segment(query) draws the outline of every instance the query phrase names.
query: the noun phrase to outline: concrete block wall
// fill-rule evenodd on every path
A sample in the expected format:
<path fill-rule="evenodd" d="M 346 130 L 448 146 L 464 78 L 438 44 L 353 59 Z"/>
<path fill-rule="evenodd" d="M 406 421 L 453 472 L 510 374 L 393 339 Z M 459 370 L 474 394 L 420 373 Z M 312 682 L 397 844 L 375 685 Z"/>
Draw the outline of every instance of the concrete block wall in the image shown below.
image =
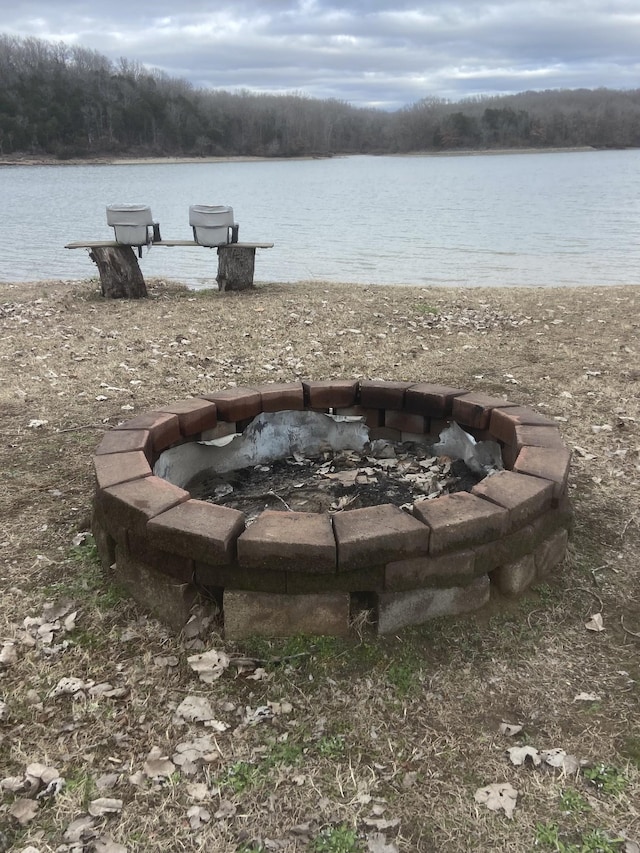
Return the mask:
<path fill-rule="evenodd" d="M 567 495 L 570 454 L 555 422 L 533 411 L 500 398 L 429 383 L 340 380 L 336 381 L 283 383 L 225 390 L 173 403 L 136 417 L 105 434 L 94 455 L 96 486 L 93 518 L 97 544 L 103 565 L 115 564 L 119 580 L 142 605 L 176 628 L 187 619 L 188 605 L 200 588 L 209 592 L 221 602 L 227 638 L 238 639 L 252 633 L 277 634 L 307 633 L 345 634 L 349 624 L 349 601 L 365 597 L 375 610 L 378 632 L 394 631 L 439 615 L 456 615 L 485 605 L 492 587 L 508 596 L 519 595 L 538 579 L 549 575 L 565 556 L 571 517 Z M 452 419 L 478 438 L 492 438 L 501 444 L 507 469 L 481 481 L 472 491 L 415 502 L 412 515 L 390 504 L 329 514 L 266 511 L 248 528 L 242 512 L 193 498 L 187 491 L 153 475 L 153 466 L 163 451 L 177 444 L 243 429 L 258 413 L 291 410 L 362 412 L 372 435 L 400 441 L 408 434 L 429 436 L 431 442 Z"/>

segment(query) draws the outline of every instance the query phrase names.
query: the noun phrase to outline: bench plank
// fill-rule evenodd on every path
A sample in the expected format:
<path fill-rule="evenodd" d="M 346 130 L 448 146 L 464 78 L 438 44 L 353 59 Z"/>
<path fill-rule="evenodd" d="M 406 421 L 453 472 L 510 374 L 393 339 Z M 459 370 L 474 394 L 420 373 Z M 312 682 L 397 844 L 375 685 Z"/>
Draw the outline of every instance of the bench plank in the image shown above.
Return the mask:
<path fill-rule="evenodd" d="M 204 246 L 192 240 L 160 240 L 147 245 L 151 248 L 152 246 L 181 247 L 188 247 L 197 246 L 203 248 L 251 248 L 255 249 L 262 248 L 272 248 L 275 244 L 271 242 L 259 242 L 255 243 L 241 242 L 225 244 L 219 247 L 210 247 Z M 104 241 L 87 241 L 73 242 L 65 245 L 66 249 L 95 248 L 105 248 L 122 246 L 123 244 L 113 241 L 102 240 Z"/>

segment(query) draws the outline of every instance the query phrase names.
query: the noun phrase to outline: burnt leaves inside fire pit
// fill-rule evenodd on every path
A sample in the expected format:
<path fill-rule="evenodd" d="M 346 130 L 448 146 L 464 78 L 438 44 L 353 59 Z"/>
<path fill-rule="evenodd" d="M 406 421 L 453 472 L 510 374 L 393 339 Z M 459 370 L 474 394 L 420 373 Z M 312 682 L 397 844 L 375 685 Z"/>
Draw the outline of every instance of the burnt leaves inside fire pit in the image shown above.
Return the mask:
<path fill-rule="evenodd" d="M 412 443 L 396 443 L 376 441 L 362 453 L 354 451 L 327 451 L 312 459 L 299 454 L 267 464 L 254 466 L 220 474 L 211 473 L 199 485 L 197 497 L 243 511 L 250 523 L 266 508 L 307 512 L 332 512 L 390 503 L 402 507 L 427 498 L 435 498 L 445 493 L 470 490 L 482 477 L 469 469 L 463 460 L 432 456 L 425 446 Z"/>

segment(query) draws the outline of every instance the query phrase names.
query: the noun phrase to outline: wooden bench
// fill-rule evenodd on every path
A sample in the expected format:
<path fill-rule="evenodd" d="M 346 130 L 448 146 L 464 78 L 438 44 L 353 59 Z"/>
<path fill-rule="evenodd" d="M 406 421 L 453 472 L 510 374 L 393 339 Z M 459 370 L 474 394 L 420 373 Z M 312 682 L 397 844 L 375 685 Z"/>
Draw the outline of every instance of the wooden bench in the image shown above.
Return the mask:
<path fill-rule="evenodd" d="M 89 257 L 98 267 L 103 297 L 108 298 L 139 298 L 148 296 L 145 282 L 133 246 L 127 245 L 110 240 L 84 242 L 73 242 L 66 245 L 67 249 L 89 249 Z M 233 242 L 216 247 L 218 256 L 218 269 L 216 280 L 220 291 L 235 290 L 243 290 L 253 286 L 256 249 L 271 248 L 275 244 L 268 242 L 249 243 L 245 242 Z M 211 248 L 191 240 L 166 240 L 160 239 L 148 244 L 148 247 L 188 247 Z M 141 256 L 141 247 L 137 247 L 139 256 Z"/>

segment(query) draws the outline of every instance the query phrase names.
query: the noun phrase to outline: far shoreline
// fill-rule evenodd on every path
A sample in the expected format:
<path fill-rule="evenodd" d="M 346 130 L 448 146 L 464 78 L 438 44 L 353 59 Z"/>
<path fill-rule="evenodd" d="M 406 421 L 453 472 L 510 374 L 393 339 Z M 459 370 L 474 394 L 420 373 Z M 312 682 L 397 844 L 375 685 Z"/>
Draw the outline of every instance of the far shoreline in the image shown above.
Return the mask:
<path fill-rule="evenodd" d="M 0 167 L 17 166 L 75 166 L 168 165 L 281 162 L 338 159 L 361 156 L 382 157 L 404 157 L 427 158 L 540 154 L 579 153 L 603 151 L 638 150 L 634 148 L 598 148 L 591 146 L 571 146 L 573 147 L 465 149 L 438 151 L 419 151 L 405 152 L 340 154 L 312 155 L 286 157 L 282 156 L 274 157 L 241 155 L 235 156 L 152 156 L 94 157 L 61 159 L 36 155 L 0 156 Z"/>

